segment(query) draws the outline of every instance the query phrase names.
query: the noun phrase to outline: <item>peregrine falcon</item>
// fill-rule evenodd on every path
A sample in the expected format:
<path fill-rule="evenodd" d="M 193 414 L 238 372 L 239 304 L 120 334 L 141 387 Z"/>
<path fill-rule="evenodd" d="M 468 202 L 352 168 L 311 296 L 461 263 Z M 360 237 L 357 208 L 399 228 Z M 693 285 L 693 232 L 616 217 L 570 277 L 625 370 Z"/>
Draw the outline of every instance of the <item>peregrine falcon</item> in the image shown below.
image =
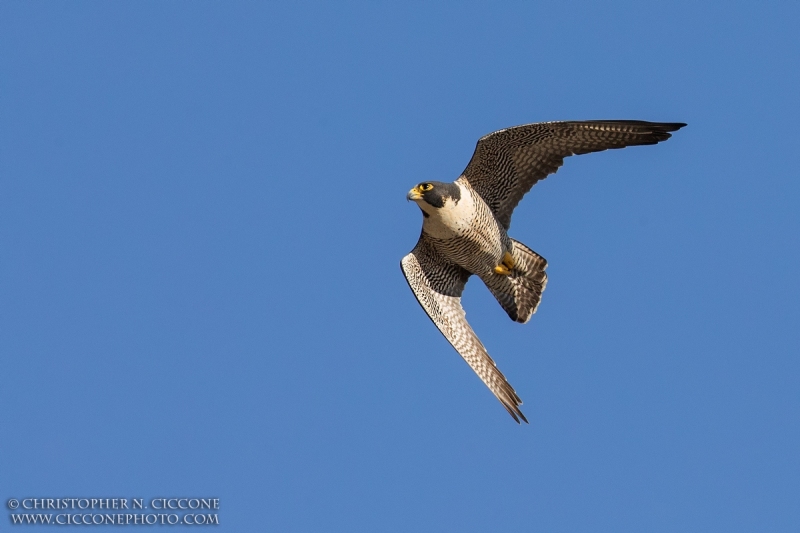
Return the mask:
<path fill-rule="evenodd" d="M 417 203 L 423 214 L 422 233 L 414 249 L 401 260 L 401 267 L 408 283 L 419 303 L 440 331 L 492 392 L 517 423 L 527 420 L 520 409 L 522 401 L 496 365 L 467 321 L 460 300 L 467 280 L 474 274 L 483 281 L 512 320 L 525 324 L 536 310 L 547 282 L 546 260 L 528 247 L 508 236 L 512 212 L 524 195 L 540 180 L 557 171 L 565 157 L 631 146 L 656 144 L 671 137 L 670 133 L 684 127 L 685 123 L 658 123 L 628 120 L 602 121 L 551 122 L 523 125 L 497 131 L 479 139 L 474 154 L 461 176 L 452 183 L 433 181 L 420 183 L 408 192 L 407 198 Z"/>

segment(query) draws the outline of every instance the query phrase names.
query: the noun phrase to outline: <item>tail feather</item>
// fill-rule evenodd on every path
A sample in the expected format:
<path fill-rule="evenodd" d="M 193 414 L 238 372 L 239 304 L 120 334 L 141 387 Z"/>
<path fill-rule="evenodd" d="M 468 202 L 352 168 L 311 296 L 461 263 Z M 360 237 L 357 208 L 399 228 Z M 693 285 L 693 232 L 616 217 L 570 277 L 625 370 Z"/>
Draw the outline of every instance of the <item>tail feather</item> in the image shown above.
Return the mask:
<path fill-rule="evenodd" d="M 512 239 L 513 248 L 511 253 L 515 263 L 514 267 L 509 275 L 492 274 L 482 279 L 512 320 L 525 324 L 535 312 L 538 306 L 547 281 L 545 270 L 547 266 L 547 261 L 535 252 L 523 244 Z"/>

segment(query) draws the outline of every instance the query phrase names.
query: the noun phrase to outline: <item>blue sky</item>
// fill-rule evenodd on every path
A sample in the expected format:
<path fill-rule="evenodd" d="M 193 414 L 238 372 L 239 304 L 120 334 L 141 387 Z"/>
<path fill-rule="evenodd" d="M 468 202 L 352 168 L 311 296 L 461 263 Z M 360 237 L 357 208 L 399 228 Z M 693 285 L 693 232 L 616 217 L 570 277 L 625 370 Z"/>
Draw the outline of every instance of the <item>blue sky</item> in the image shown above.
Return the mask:
<path fill-rule="evenodd" d="M 796 531 L 800 525 L 800 311 L 797 125 L 800 121 L 800 6 L 790 3 L 682 2 L 429 3 L 91 2 L 2 2 L 0 11 L 0 499 L 31 497 L 219 497 L 221 529 L 232 531 Z M 573 158 L 522 200 L 509 233 L 549 259 L 549 283 L 538 312 L 527 326 L 512 323 L 479 281 L 469 283 L 463 299 L 469 320 L 522 399 L 530 425 L 517 426 L 424 315 L 403 279 L 398 262 L 416 243 L 422 218 L 404 194 L 420 180 L 454 180 L 465 167 L 480 135 L 528 121 L 637 118 L 690 124 L 665 143 Z"/>

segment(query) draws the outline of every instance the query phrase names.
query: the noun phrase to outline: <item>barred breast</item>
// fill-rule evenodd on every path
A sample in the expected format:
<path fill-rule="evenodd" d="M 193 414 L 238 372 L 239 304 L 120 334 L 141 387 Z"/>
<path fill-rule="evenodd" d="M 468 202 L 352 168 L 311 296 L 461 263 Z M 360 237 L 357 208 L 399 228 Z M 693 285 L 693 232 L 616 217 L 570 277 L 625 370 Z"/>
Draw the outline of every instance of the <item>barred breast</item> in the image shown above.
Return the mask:
<path fill-rule="evenodd" d="M 442 208 L 436 210 L 423 220 L 423 230 L 430 238 L 437 251 L 450 261 L 479 276 L 491 274 L 494 267 L 500 263 L 505 252 L 511 250 L 512 244 L 504 228 L 499 225 L 489 207 L 479 195 L 468 184 L 456 181 L 461 191 L 461 199 L 456 201 L 449 197 Z"/>

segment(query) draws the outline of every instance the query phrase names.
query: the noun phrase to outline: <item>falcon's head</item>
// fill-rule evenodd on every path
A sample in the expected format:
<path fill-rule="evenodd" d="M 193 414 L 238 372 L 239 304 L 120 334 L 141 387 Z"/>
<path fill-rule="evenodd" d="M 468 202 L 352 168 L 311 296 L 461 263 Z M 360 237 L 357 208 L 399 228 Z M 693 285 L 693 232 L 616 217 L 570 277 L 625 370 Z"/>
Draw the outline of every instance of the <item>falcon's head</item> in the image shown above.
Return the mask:
<path fill-rule="evenodd" d="M 411 189 L 407 195 L 407 199 L 415 201 L 420 207 L 424 213 L 432 208 L 439 209 L 449 203 L 448 200 L 452 200 L 451 205 L 457 205 L 461 197 L 461 192 L 459 186 L 454 183 L 447 183 L 435 181 L 421 183 Z"/>

